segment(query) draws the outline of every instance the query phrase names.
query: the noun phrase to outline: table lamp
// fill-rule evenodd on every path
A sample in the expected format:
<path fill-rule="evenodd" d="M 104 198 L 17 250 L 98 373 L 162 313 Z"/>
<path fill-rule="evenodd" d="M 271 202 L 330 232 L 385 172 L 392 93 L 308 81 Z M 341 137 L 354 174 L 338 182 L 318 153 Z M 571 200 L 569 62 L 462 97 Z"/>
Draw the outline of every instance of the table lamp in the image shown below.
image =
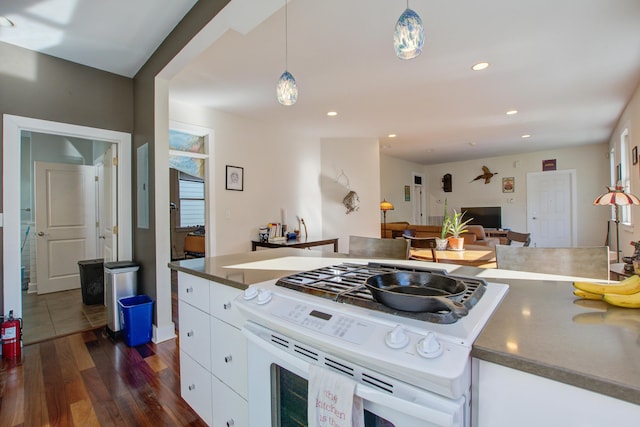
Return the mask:
<path fill-rule="evenodd" d="M 382 237 L 384 238 L 386 235 L 386 214 L 388 210 L 394 210 L 394 205 L 390 202 L 386 201 L 386 199 L 382 199 L 384 200 L 380 203 L 380 209 L 383 213 L 383 233 Z"/>
<path fill-rule="evenodd" d="M 619 206 L 634 205 L 640 205 L 640 200 L 635 196 L 625 192 L 620 182 L 619 181 L 615 187 L 607 187 L 608 191 L 595 199 L 593 205 L 606 205 L 615 206 L 616 241 L 616 262 L 620 263 L 619 223 L 620 222 L 619 215 Z"/>

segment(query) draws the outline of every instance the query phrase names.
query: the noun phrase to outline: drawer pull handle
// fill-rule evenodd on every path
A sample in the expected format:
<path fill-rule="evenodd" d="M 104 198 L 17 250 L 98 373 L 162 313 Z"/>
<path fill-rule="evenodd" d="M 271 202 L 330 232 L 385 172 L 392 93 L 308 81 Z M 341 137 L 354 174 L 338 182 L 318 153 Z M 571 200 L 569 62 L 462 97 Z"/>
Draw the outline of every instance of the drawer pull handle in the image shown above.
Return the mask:
<path fill-rule="evenodd" d="M 195 384 L 192 384 L 188 386 L 188 390 L 191 391 L 195 390 L 196 387 Z"/>
<path fill-rule="evenodd" d="M 194 336 L 194 332 L 191 330 L 192 331 L 188 331 L 187 334 L 188 337 L 192 337 Z"/>
<path fill-rule="evenodd" d="M 231 307 L 231 302 L 226 302 L 228 303 L 223 304 L 223 308 L 226 310 L 230 309 Z"/>
<path fill-rule="evenodd" d="M 193 288 L 191 287 L 190 287 L 186 289 L 186 293 L 191 293 L 193 292 Z"/>
<path fill-rule="evenodd" d="M 232 355 L 227 355 L 229 356 L 225 356 L 224 359 L 225 363 L 230 363 L 232 360 Z"/>
<path fill-rule="evenodd" d="M 226 424 L 227 427 L 231 427 L 235 425 L 235 423 L 233 419 L 231 419 L 227 421 Z"/>

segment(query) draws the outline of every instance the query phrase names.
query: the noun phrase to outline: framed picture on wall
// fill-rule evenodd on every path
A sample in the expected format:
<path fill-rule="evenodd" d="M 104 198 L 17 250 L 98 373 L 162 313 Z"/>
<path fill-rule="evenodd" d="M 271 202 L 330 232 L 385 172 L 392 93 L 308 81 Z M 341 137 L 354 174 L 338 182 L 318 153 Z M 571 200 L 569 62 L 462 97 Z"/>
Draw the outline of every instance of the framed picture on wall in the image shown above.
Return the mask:
<path fill-rule="evenodd" d="M 638 162 L 638 147 L 636 146 L 634 146 L 632 150 L 632 159 L 633 165 L 636 165 Z"/>
<path fill-rule="evenodd" d="M 409 201 L 411 200 L 410 195 L 410 186 L 406 185 L 404 187 L 404 197 L 405 201 Z"/>
<path fill-rule="evenodd" d="M 241 167 L 226 165 L 226 189 L 236 191 L 243 191 L 243 179 L 244 169 Z"/>
<path fill-rule="evenodd" d="M 514 191 L 514 184 L 515 178 L 513 177 L 504 177 L 502 180 L 502 189 L 503 193 L 513 193 Z"/>

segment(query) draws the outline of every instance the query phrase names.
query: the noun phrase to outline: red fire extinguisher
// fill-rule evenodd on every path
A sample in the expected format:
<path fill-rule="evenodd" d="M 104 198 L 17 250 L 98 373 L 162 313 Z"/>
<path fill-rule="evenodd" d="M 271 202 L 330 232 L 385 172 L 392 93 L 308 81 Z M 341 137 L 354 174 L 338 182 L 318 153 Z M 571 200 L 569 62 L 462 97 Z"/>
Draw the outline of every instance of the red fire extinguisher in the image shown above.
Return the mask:
<path fill-rule="evenodd" d="M 6 359 L 13 359 L 21 357 L 21 319 L 15 319 L 13 316 L 13 310 L 11 310 L 7 319 L 0 325 L 0 335 L 2 343 L 2 356 Z"/>

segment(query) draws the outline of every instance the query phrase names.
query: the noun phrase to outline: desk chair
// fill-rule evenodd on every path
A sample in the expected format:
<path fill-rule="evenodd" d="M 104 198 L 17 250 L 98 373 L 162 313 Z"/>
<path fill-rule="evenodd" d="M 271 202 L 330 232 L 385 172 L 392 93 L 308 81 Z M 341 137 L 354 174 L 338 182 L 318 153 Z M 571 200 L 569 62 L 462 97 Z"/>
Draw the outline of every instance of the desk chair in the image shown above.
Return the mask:
<path fill-rule="evenodd" d="M 403 239 L 390 239 L 374 238 L 355 236 L 350 236 L 349 243 L 349 256 L 365 258 L 366 257 L 400 259 L 409 259 L 410 249 L 408 240 Z"/>
<path fill-rule="evenodd" d="M 410 248 L 419 249 L 430 249 L 432 257 L 433 262 L 438 262 L 436 250 L 436 237 L 418 238 L 406 235 L 403 237 L 409 242 Z M 410 256 L 410 259 L 420 259 L 414 257 Z"/>
<path fill-rule="evenodd" d="M 197 235 L 189 234 L 185 236 L 184 245 L 184 252 L 186 258 L 201 258 L 205 256 L 205 235 Z"/>
<path fill-rule="evenodd" d="M 521 245 L 513 245 L 514 246 L 522 246 L 527 247 L 530 245 L 531 241 L 530 233 L 521 233 L 508 230 L 506 237 L 507 241 L 507 245 L 512 245 L 513 242 L 518 242 L 523 244 Z"/>
<path fill-rule="evenodd" d="M 605 280 L 609 279 L 609 253 L 607 247 L 556 248 L 518 247 L 503 245 L 499 245 L 495 247 L 496 252 L 497 268 L 500 269 L 582 277 Z"/>

